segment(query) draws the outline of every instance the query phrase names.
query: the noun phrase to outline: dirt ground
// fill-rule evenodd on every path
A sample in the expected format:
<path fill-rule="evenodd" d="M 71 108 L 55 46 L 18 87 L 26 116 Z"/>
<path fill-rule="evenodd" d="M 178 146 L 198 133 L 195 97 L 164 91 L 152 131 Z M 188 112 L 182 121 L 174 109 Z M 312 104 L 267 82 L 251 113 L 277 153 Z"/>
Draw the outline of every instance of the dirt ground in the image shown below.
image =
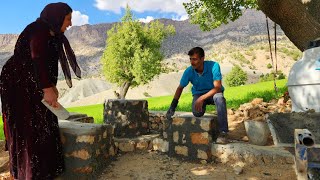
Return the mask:
<path fill-rule="evenodd" d="M 207 164 L 203 164 L 199 162 L 182 161 L 178 159 L 169 157 L 160 152 L 150 151 L 152 152 L 129 153 L 118 156 L 116 161 L 113 161 L 104 171 L 99 178 L 99 180 L 109 179 L 116 180 L 138 180 L 142 179 L 149 180 L 165 180 L 169 179 L 184 180 L 191 180 L 195 179 L 208 180 L 216 179 L 219 180 L 252 180 L 268 179 L 276 180 L 274 179 L 293 180 L 297 178 L 291 165 L 277 165 L 275 164 L 271 166 L 253 166 L 242 164 L 226 164 L 211 162 Z"/>

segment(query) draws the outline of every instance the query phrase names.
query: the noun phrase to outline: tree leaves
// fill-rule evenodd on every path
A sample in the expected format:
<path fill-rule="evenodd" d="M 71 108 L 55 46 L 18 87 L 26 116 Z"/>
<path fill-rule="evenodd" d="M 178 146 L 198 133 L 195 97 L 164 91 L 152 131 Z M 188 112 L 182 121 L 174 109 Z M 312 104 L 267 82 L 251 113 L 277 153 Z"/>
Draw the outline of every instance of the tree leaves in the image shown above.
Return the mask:
<path fill-rule="evenodd" d="M 209 31 L 222 25 L 222 24 L 226 24 L 231 21 L 235 21 L 237 19 L 241 16 L 244 9 L 257 9 L 257 0 L 192 0 L 188 3 L 183 3 L 184 6 L 188 14 L 189 14 L 190 22 L 194 24 L 199 24 L 201 29 L 205 31 Z"/>
<path fill-rule="evenodd" d="M 150 82 L 154 77 L 160 74 L 164 70 L 161 66 L 161 61 L 163 60 L 163 56 L 160 50 L 163 40 L 169 36 L 175 33 L 175 28 L 171 25 L 165 27 L 163 24 L 158 21 L 153 21 L 148 24 L 141 23 L 135 20 L 129 7 L 127 7 L 126 12 L 122 20 L 122 22 L 115 25 L 107 32 L 108 35 L 106 48 L 101 59 L 103 66 L 103 72 L 107 80 L 120 86 L 125 82 L 129 82 L 132 88 L 133 87 Z"/>

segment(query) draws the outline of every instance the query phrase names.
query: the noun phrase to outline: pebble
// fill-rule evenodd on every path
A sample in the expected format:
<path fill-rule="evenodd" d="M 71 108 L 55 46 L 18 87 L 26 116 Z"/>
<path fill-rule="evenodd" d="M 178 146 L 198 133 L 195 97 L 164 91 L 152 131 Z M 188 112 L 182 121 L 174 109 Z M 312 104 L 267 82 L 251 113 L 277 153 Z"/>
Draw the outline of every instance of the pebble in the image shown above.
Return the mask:
<path fill-rule="evenodd" d="M 239 175 L 243 173 L 243 168 L 240 166 L 238 165 L 233 168 L 235 173 L 235 174 Z"/>
<path fill-rule="evenodd" d="M 205 165 L 206 163 L 207 165 L 207 161 L 205 160 L 201 160 L 201 162 L 200 160 L 201 164 Z"/>

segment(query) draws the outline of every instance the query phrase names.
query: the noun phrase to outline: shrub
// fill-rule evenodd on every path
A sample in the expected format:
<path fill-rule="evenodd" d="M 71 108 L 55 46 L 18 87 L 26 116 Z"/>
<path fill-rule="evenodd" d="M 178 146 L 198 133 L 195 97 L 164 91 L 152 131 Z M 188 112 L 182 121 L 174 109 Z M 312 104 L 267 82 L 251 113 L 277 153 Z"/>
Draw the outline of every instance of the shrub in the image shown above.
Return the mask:
<path fill-rule="evenodd" d="M 287 77 L 280 71 L 279 71 L 275 74 L 273 71 L 269 74 L 268 72 L 265 76 L 264 74 L 260 75 L 259 82 L 272 81 L 273 81 L 274 77 L 274 73 L 275 75 L 276 80 L 286 79 L 285 78 Z"/>
<path fill-rule="evenodd" d="M 143 95 L 146 97 L 153 97 L 149 94 L 148 93 L 148 92 L 144 92 Z"/>
<path fill-rule="evenodd" d="M 272 67 L 272 66 L 269 62 L 267 65 L 268 70 L 269 69 L 273 68 Z"/>
<path fill-rule="evenodd" d="M 240 63 L 249 64 L 250 64 L 250 61 L 245 58 L 240 52 L 236 52 L 232 54 L 231 57 L 236 60 L 240 62 Z"/>
<path fill-rule="evenodd" d="M 241 69 L 241 67 L 237 65 L 236 65 L 232 68 L 231 72 L 226 75 L 226 84 L 231 87 L 237 86 L 244 85 L 248 78 L 247 75 L 247 73 Z"/>

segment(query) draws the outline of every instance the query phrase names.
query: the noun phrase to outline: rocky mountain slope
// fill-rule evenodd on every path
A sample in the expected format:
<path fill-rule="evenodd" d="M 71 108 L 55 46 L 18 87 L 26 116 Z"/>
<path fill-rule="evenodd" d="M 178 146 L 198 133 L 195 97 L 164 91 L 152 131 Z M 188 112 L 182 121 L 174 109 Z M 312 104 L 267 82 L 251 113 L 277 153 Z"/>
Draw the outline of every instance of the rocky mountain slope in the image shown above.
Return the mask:
<path fill-rule="evenodd" d="M 162 50 L 165 55 L 165 58 L 168 59 L 178 54 L 184 54 L 191 48 L 197 46 L 201 46 L 208 50 L 212 49 L 212 45 L 217 45 L 226 41 L 234 43 L 232 44 L 244 45 L 248 46 L 262 41 L 267 42 L 265 17 L 262 12 L 247 10 L 241 18 L 236 21 L 218 28 L 209 32 L 204 32 L 199 29 L 197 25 L 193 25 L 188 22 L 188 20 L 184 21 L 175 21 L 168 19 L 160 19 L 160 21 L 166 25 L 173 25 L 176 29 L 176 35 L 170 37 L 163 42 Z M 112 27 L 113 23 L 105 23 L 107 24 L 85 25 L 72 28 L 66 32 L 66 34 L 76 54 L 81 67 L 83 70 L 85 76 L 90 76 L 100 74 L 101 65 L 100 62 L 100 58 L 107 43 L 105 43 L 107 36 L 106 32 Z M 18 35 L 12 34 L 0 34 L 0 69 L 5 61 L 12 55 L 15 43 Z M 279 38 L 283 37 L 283 31 L 278 31 Z M 188 62 L 184 59 L 177 59 L 177 62 L 182 61 Z M 179 66 L 175 68 L 180 69 L 184 67 Z"/>
<path fill-rule="evenodd" d="M 293 63 L 301 56 L 301 52 L 290 42 L 278 26 L 277 31 L 277 65 L 271 57 L 269 49 L 267 32 L 265 15 L 260 11 L 247 10 L 242 17 L 235 21 L 208 32 L 201 31 L 197 25 L 193 25 L 187 21 L 175 21 L 168 19 L 162 19 L 158 20 L 167 25 L 173 25 L 176 30 L 176 34 L 163 42 L 162 47 L 162 51 L 165 55 L 164 64 L 170 68 L 174 72 L 167 74 L 163 74 L 159 77 L 154 79 L 150 84 L 129 90 L 126 98 L 144 98 L 150 96 L 159 96 L 173 94 L 178 83 L 183 69 L 189 65 L 187 51 L 193 47 L 200 46 L 206 50 L 206 59 L 212 59 L 219 62 L 221 66 L 223 76 L 230 71 L 234 64 L 238 64 L 248 73 L 249 77 L 248 83 L 252 83 L 257 82 L 261 74 L 269 73 L 275 69 L 267 64 L 273 64 L 287 75 Z M 106 45 L 107 32 L 115 23 L 104 23 L 106 24 L 85 25 L 69 29 L 66 34 L 74 50 L 83 73 L 84 80 L 78 83 L 76 80 L 72 89 L 67 88 L 64 81 L 59 82 L 58 86 L 60 93 L 61 101 L 64 105 L 73 106 L 102 103 L 105 98 L 114 98 L 113 91 L 118 89 L 113 85 L 96 79 L 86 80 L 86 78 L 95 77 L 101 77 L 101 67 L 100 60 Z M 16 34 L 0 34 L 0 70 L 4 63 L 13 53 L 15 43 L 18 37 Z M 271 30 L 271 39 L 274 40 L 272 28 Z M 62 72 L 59 77 L 63 80 Z"/>

